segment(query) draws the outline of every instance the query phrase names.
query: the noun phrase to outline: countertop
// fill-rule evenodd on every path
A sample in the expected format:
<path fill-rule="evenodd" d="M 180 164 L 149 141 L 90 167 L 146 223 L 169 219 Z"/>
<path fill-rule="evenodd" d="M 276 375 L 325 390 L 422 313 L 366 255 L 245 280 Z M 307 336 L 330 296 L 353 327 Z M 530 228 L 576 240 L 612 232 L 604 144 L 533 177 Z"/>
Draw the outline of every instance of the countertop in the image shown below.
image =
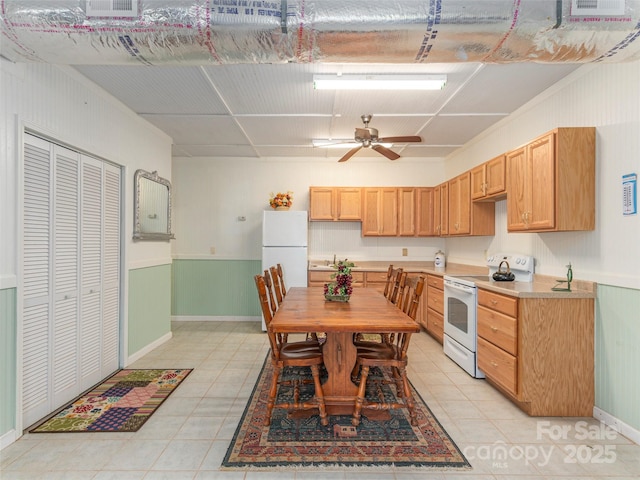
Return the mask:
<path fill-rule="evenodd" d="M 480 288 L 502 294 L 522 298 L 596 298 L 596 283 L 574 279 L 571 285 L 571 291 L 553 291 L 552 287 L 557 286 L 559 278 L 535 274 L 533 282 L 496 282 L 491 280 L 483 281 L 476 281 L 476 285 Z M 395 267 L 402 267 L 405 271 L 412 272 L 430 274 L 441 276 L 448 275 L 479 275 L 488 274 L 487 267 L 458 264 L 447 264 L 445 268 L 436 268 L 433 262 L 398 261 L 394 262 L 374 261 L 357 261 L 351 271 L 386 272 L 391 262 Z M 309 261 L 309 271 L 330 271 L 334 269 L 320 261 Z M 560 284 L 561 287 L 567 284 Z"/>

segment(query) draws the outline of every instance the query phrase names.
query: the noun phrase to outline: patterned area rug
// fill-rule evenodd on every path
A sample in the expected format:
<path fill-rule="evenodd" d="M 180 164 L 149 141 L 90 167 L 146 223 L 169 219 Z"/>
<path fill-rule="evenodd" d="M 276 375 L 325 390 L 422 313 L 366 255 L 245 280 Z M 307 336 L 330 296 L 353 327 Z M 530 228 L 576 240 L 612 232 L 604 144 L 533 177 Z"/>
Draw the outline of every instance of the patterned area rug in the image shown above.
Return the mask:
<path fill-rule="evenodd" d="M 351 424 L 351 416 L 331 416 L 328 427 L 322 426 L 317 413 L 306 419 L 290 419 L 286 411 L 274 409 L 270 427 L 263 426 L 269 387 L 273 370 L 268 357 L 222 464 L 222 469 L 245 469 L 251 467 L 312 467 L 343 466 L 374 467 L 393 465 L 400 467 L 444 467 L 460 469 L 471 469 L 469 463 L 412 386 L 412 391 L 416 401 L 418 426 L 411 426 L 408 414 L 404 409 L 391 411 L 391 419 L 386 421 L 370 421 L 363 415 L 360 425 L 354 428 Z M 382 386 L 385 397 L 393 398 L 396 388 L 380 383 L 385 377 L 380 369 L 372 369 L 367 384 L 367 398 L 375 397 L 376 383 Z M 310 374 L 306 368 L 287 368 L 284 373 L 283 378 Z M 311 385 L 308 390 L 301 389 L 301 396 L 310 397 L 313 391 Z M 279 387 L 279 395 L 291 396 L 285 387 Z"/>
<path fill-rule="evenodd" d="M 188 375 L 193 370 L 189 369 L 125 369 L 119 371 L 89 392 L 82 395 L 47 420 L 30 431 L 32 433 L 80 432 L 130 432 L 137 431 Z"/>

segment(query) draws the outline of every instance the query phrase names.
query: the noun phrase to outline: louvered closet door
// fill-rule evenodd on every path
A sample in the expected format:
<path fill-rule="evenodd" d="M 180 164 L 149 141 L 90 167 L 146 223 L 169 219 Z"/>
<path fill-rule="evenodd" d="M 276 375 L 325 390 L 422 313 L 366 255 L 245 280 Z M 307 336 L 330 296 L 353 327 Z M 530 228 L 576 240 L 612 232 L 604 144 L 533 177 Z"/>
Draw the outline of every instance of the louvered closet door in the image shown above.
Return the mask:
<path fill-rule="evenodd" d="M 51 231 L 51 176 L 50 147 L 49 143 L 39 139 L 30 137 L 24 147 L 23 221 L 23 300 L 22 304 L 23 324 L 22 400 L 25 425 L 29 425 L 51 411 L 51 377 L 50 373 L 51 341 L 51 281 L 50 277 Z"/>
<path fill-rule="evenodd" d="M 24 175 L 23 326 L 23 423 L 27 426 L 42 418 L 115 371 L 119 365 L 120 246 L 121 172 L 117 167 L 29 135 L 25 135 Z"/>
<path fill-rule="evenodd" d="M 78 379 L 79 311 L 79 195 L 80 181 L 79 177 L 80 157 L 78 153 L 56 145 L 52 145 L 54 160 L 54 178 L 53 199 L 54 203 L 53 230 L 53 287 L 52 372 L 53 404 L 58 405 L 73 398 L 79 387 Z"/>
<path fill-rule="evenodd" d="M 102 372 L 111 372 L 119 368 L 119 345 L 120 307 L 119 296 L 120 288 L 120 244 L 121 232 L 120 228 L 121 196 L 121 170 L 111 165 L 104 164 L 104 219 L 103 238 L 104 244 L 103 267 L 103 298 L 102 321 Z"/>
<path fill-rule="evenodd" d="M 103 196 L 103 173 L 102 162 L 92 158 L 83 156 L 81 170 L 82 179 L 81 196 L 81 256 L 82 260 L 81 269 L 81 332 L 80 360 L 81 382 L 87 388 L 98 382 L 101 378 L 102 290 L 102 266 L 103 246 L 102 242 Z"/>

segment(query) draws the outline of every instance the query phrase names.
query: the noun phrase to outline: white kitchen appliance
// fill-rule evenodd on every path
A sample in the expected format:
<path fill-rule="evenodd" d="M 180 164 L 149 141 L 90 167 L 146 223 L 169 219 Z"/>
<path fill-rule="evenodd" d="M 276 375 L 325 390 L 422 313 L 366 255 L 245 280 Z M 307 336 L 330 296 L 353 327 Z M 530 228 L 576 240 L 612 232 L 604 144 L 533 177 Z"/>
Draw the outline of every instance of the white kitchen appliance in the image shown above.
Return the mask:
<path fill-rule="evenodd" d="M 507 262 L 516 282 L 529 282 L 533 281 L 534 263 L 533 257 L 520 254 L 493 254 L 487 258 L 488 275 L 464 275 L 456 276 L 444 275 L 444 337 L 443 341 L 444 353 L 452 359 L 474 378 L 484 378 L 484 373 L 477 367 L 477 287 L 476 282 L 479 280 L 493 282 L 492 275 L 497 272 L 502 262 Z"/>
<path fill-rule="evenodd" d="M 263 211 L 262 259 L 262 269 L 264 270 L 279 263 L 282 266 L 286 288 L 307 286 L 308 255 L 308 213 L 304 211 Z M 266 325 L 262 319 L 262 329 L 266 332 Z"/>

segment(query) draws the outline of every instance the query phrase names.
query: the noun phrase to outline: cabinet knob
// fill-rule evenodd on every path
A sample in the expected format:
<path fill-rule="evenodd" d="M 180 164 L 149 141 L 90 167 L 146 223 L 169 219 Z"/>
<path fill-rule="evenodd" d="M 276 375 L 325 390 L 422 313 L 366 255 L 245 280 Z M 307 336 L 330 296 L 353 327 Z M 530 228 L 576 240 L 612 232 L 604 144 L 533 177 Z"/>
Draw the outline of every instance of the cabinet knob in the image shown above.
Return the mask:
<path fill-rule="evenodd" d="M 498 331 L 498 328 L 494 326 L 491 326 L 490 328 L 493 333 L 494 331 L 494 333 Z"/>
<path fill-rule="evenodd" d="M 490 301 L 492 305 L 497 305 L 498 301 L 494 299 L 491 299 Z"/>
<path fill-rule="evenodd" d="M 498 365 L 496 362 L 492 361 L 491 362 L 491 366 L 495 368 L 499 366 Z"/>

